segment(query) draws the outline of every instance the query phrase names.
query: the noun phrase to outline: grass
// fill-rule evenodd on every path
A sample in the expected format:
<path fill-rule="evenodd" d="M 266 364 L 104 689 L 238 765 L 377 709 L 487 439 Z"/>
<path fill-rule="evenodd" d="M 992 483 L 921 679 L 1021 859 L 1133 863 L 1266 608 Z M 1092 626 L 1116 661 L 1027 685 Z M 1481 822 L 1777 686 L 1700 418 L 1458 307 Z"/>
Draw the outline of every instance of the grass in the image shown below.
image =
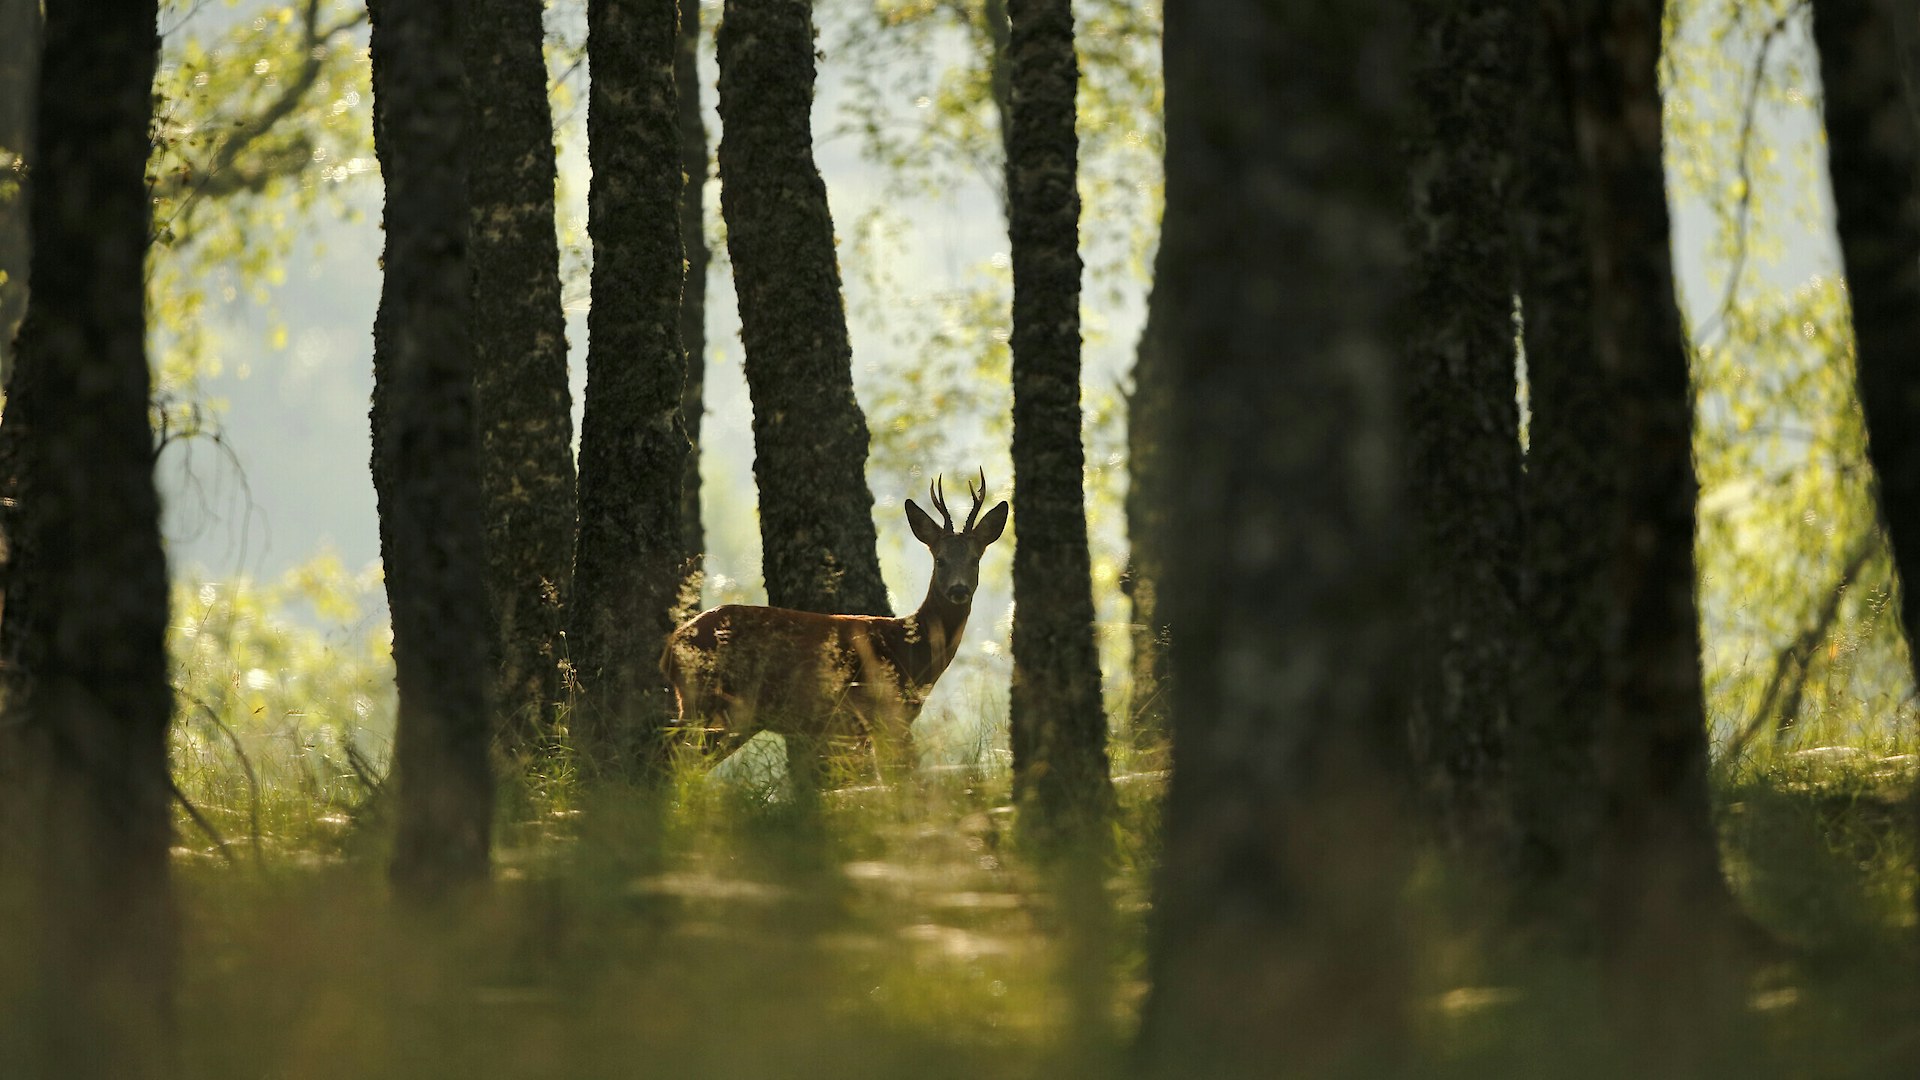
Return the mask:
<path fill-rule="evenodd" d="M 756 765 L 736 761 L 718 777 L 684 767 L 662 798 L 562 778 L 503 804 L 495 885 L 454 912 L 422 920 L 388 903 L 379 815 L 344 811 L 345 825 L 276 808 L 262 816 L 295 832 L 231 863 L 200 844 L 178 856 L 187 932 L 182 999 L 186 1076 L 1022 1077 L 1119 1075 L 1145 983 L 1146 917 L 1161 783 L 1157 773 L 1122 781 L 1115 850 L 1094 889 L 1076 888 L 1022 850 L 999 762 L 929 768 L 910 787 L 842 789 L 809 814 L 786 800 L 776 752 Z M 1920 1064 L 1920 996 L 1912 950 L 1913 850 L 1905 760 L 1873 754 L 1798 753 L 1720 776 L 1727 867 L 1748 911 L 1799 953 L 1752 976 L 1689 1076 L 1907 1076 Z M 1610 1035 L 1594 959 L 1506 939 L 1488 918 L 1487 891 L 1429 855 L 1408 892 L 1406 936 L 1416 950 L 1418 995 L 1408 1077 L 1614 1077 L 1643 1071 L 1632 1050 Z M 255 760 L 270 807 L 333 796 L 304 780 L 298 751 L 285 763 Z M 201 809 L 234 820 L 237 806 Z"/>
<path fill-rule="evenodd" d="M 765 738 L 715 771 L 684 761 L 660 796 L 582 780 L 562 753 L 541 773 L 502 789 L 493 886 L 428 918 L 395 907 L 385 884 L 387 828 L 379 786 L 392 719 L 384 652 L 377 642 L 316 642 L 245 597 L 200 591 L 182 650 L 185 682 L 174 747 L 176 780 L 198 819 L 181 813 L 175 862 L 184 940 L 180 978 L 181 1075 L 197 1077 L 1090 1077 L 1122 1075 L 1146 982 L 1148 904 L 1158 851 L 1165 750 L 1147 740 L 1116 739 L 1118 812 L 1104 860 L 1062 866 L 1026 850 L 1011 806 L 999 696 L 982 682 L 916 729 L 927 767 L 903 787 L 852 786 L 807 809 L 787 799 L 779 745 Z M 1775 744 L 1715 768 L 1725 867 L 1746 911 L 1794 952 L 1743 979 L 1729 1014 L 1700 1009 L 1697 1054 L 1684 1076 L 1920 1076 L 1920 959 L 1914 947 L 1914 761 L 1903 741 L 1848 748 Z M 1596 958 L 1551 942 L 1517 939 L 1500 925 L 1501 883 L 1474 880 L 1431 851 L 1420 858 L 1400 910 L 1414 980 L 1405 1077 L 1614 1077 L 1646 1073 L 1646 1062 L 1612 1029 Z"/>
<path fill-rule="evenodd" d="M 1095 1041 L 1069 1029 L 1078 971 L 1069 970 L 1074 925 L 1086 923 L 1017 851 L 997 796 L 1005 777 L 946 771 L 910 792 L 860 789 L 831 795 L 815 818 L 745 782 L 683 782 L 696 794 L 662 803 L 619 788 L 580 792 L 579 805 L 504 828 L 496 886 L 452 917 L 420 922 L 387 902 L 376 843 L 357 851 L 351 833 L 298 859 L 281 851 L 257 864 L 183 857 L 180 882 L 188 915 L 184 1031 L 189 1076 L 278 1076 L 1037 1076 L 1055 1069 L 1069 1051 L 1081 1063 L 1116 1055 L 1127 1009 L 1139 994 L 1141 873 L 1120 862 L 1106 884 L 1124 933 L 1103 944 L 1108 1021 Z"/>

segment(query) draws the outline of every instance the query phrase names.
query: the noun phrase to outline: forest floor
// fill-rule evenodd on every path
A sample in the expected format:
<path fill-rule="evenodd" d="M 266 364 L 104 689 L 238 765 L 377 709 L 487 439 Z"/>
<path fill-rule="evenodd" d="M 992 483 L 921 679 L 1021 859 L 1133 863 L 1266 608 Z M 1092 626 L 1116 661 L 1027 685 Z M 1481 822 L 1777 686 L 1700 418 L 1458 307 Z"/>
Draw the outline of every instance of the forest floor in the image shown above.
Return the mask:
<path fill-rule="evenodd" d="M 1112 850 L 1091 876 L 1034 859 L 1019 844 L 1003 769 L 930 769 L 903 790 L 861 786 L 830 793 L 811 811 L 786 800 L 780 777 L 732 767 L 715 777 L 687 768 L 663 797 L 566 780 L 520 791 L 502 809 L 495 886 L 431 917 L 395 908 L 385 886 L 382 805 L 350 773 L 287 787 L 261 761 L 262 810 L 230 773 L 187 773 L 182 784 L 209 822 L 238 836 L 224 856 L 184 817 L 177 857 L 186 933 L 181 1000 L 189 1077 L 1051 1077 L 1121 1075 L 1145 979 L 1146 923 L 1163 773 L 1123 776 Z M 1835 750 L 1787 755 L 1719 777 L 1727 867 L 1748 912 L 1797 952 L 1756 972 L 1739 991 L 1744 1000 L 1696 1052 L 1688 1076 L 1920 1076 L 1920 981 L 1915 978 L 1911 758 Z M 1485 896 L 1429 859 L 1413 874 L 1405 932 L 1418 982 L 1406 1076 L 1613 1077 L 1641 1072 L 1603 1023 L 1597 964 L 1572 949 L 1519 943 L 1491 925 Z"/>
<path fill-rule="evenodd" d="M 786 799 L 778 747 L 750 747 L 716 770 L 681 768 L 661 798 L 573 776 L 560 755 L 541 774 L 502 789 L 494 886 L 456 908 L 425 917 L 395 907 L 385 881 L 389 827 L 377 778 L 392 727 L 393 672 L 378 626 L 350 622 L 380 582 L 321 558 L 268 588 L 177 588 L 174 774 L 183 795 L 175 856 L 184 935 L 180 1001 L 184 1076 L 207 1080 L 324 1077 L 1079 1077 L 1123 1074 L 1147 981 L 1148 902 L 1158 855 L 1164 755 L 1134 747 L 1124 722 L 1114 740 L 1119 810 L 1104 859 L 1052 868 L 1023 846 L 996 732 L 1004 732 L 1004 685 L 971 687 L 915 726 L 930 767 L 901 789 L 845 788 L 806 813 Z M 1744 909 L 1783 949 L 1709 1001 L 1682 1004 L 1672 1026 L 1690 1036 L 1689 1077 L 1920 1076 L 1920 942 L 1916 942 L 1913 722 L 1863 701 L 1765 739 L 1714 771 L 1724 866 Z M 1406 1077 L 1477 1079 L 1646 1076 L 1648 1060 L 1612 1023 L 1599 960 L 1581 941 L 1512 932 L 1503 882 L 1474 881 L 1433 852 L 1415 858 L 1394 936 L 1408 949 Z M 308 610 L 333 630 L 316 631 L 287 613 Z"/>
<path fill-rule="evenodd" d="M 314 829 L 293 842 L 232 843 L 228 860 L 183 820 L 181 837 L 202 843 L 178 853 L 188 926 L 183 996 L 189 1076 L 650 1077 L 1030 1076 L 1107 1070 L 1117 1063 L 1142 991 L 1146 852 L 1160 776 L 1123 779 L 1119 844 L 1084 905 L 1061 899 L 1090 893 L 1017 852 L 1004 776 L 941 768 L 906 791 L 863 786 L 826 793 L 816 809 L 795 808 L 777 775 L 766 782 L 683 773 L 663 801 L 622 787 L 579 788 L 503 808 L 494 887 L 449 911 L 423 918 L 394 907 L 384 886 L 384 831 L 378 817 L 339 811 L 310 819 Z"/>

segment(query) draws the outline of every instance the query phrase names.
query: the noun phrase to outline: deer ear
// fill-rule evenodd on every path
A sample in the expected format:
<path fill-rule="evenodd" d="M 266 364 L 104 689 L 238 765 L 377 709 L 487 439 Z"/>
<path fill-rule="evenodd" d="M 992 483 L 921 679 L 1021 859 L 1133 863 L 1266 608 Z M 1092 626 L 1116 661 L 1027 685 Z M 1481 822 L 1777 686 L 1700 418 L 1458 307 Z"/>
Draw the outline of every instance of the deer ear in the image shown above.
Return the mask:
<path fill-rule="evenodd" d="M 922 543 L 931 546 L 940 538 L 946 535 L 944 529 L 910 499 L 905 502 L 906 515 L 913 533 Z"/>
<path fill-rule="evenodd" d="M 972 532 L 972 538 L 975 544 L 983 550 L 994 542 L 1001 536 L 1007 521 L 1010 506 L 1003 500 L 991 510 L 981 519 Z"/>

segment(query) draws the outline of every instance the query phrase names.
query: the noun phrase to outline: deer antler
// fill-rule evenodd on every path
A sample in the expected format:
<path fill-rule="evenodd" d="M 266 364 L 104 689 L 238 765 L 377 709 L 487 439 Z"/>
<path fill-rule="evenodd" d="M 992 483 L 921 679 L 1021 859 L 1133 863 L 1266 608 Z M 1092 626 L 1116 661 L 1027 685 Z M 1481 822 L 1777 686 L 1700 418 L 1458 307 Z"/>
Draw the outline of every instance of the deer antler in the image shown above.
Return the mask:
<path fill-rule="evenodd" d="M 964 531 L 971 532 L 985 500 L 987 489 L 983 466 L 979 473 L 979 490 L 975 493 L 973 481 L 969 480 L 968 485 L 969 493 L 973 498 L 972 508 L 967 518 Z"/>
<path fill-rule="evenodd" d="M 936 475 L 936 480 L 929 485 L 929 499 L 942 516 L 944 530 L 950 534 L 954 532 L 952 517 L 944 500 L 943 478 Z"/>

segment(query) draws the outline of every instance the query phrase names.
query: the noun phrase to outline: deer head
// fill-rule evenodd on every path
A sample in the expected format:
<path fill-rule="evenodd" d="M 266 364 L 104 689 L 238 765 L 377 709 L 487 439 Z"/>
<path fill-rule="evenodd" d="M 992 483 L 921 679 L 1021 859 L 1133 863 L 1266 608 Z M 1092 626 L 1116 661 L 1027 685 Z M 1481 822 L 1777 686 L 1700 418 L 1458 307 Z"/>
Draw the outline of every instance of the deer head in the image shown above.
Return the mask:
<path fill-rule="evenodd" d="M 1003 500 L 981 519 L 980 513 L 987 491 L 982 469 L 977 492 L 972 481 L 967 483 L 973 504 L 963 527 L 956 531 L 944 497 L 942 480 L 938 477 L 929 487 L 930 501 L 943 520 L 938 523 L 910 499 L 905 502 L 905 511 L 914 535 L 929 548 L 934 558 L 933 578 L 929 593 L 954 605 L 969 605 L 977 586 L 980 560 L 985 551 L 1003 532 L 1009 512 L 1008 504 Z"/>

